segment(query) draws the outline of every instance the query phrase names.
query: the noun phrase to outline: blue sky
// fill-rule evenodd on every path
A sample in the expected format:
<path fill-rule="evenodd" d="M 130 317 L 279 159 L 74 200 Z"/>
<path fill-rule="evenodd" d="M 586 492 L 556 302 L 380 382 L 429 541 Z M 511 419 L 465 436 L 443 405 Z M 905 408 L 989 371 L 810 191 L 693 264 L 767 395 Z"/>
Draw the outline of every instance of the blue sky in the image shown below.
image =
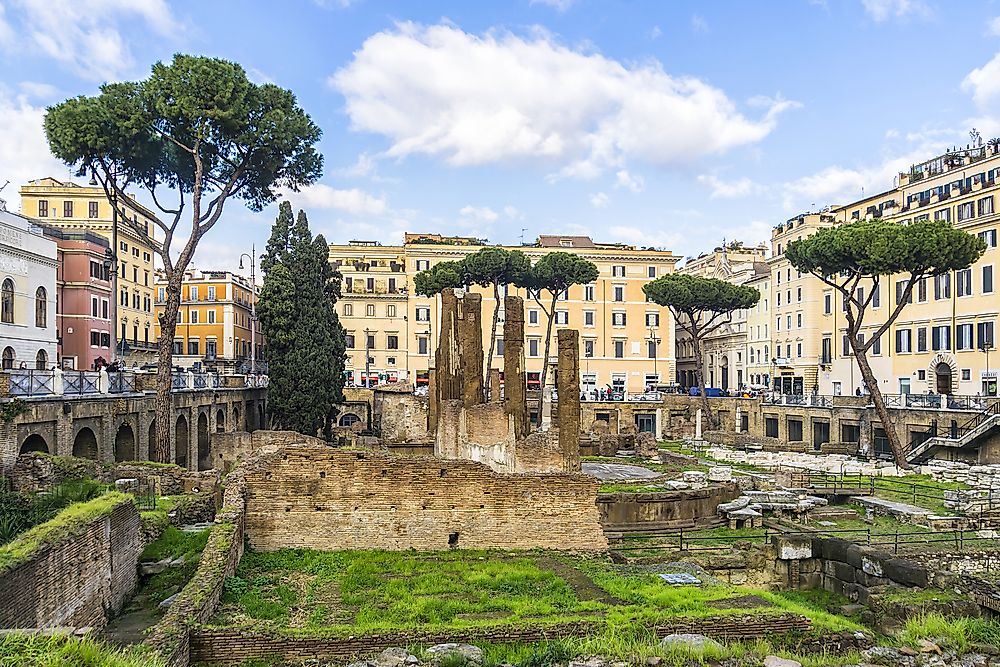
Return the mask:
<path fill-rule="evenodd" d="M 0 182 L 13 182 L 0 196 L 17 210 L 16 185 L 32 177 L 69 174 L 46 150 L 41 124 L 45 106 L 77 94 L 93 94 L 102 81 L 143 78 L 152 63 L 180 52 L 219 56 L 242 63 L 253 79 L 289 87 L 323 130 L 324 175 L 317 186 L 289 198 L 332 243 L 360 239 L 399 243 L 405 230 L 466 234 L 510 244 L 544 233 L 573 233 L 696 254 L 728 239 L 763 242 L 773 225 L 797 213 L 890 187 L 896 172 L 953 145 L 966 144 L 973 126 L 987 138 L 1000 135 L 1000 1 L 950 2 L 939 0 L 802 0 L 687 2 L 520 0 L 509 2 L 378 2 L 371 0 L 208 1 L 116 0 L 0 0 Z M 263 248 L 275 210 L 254 214 L 232 201 L 218 227 L 203 240 L 194 264 L 202 268 L 233 268 L 252 242 Z"/>

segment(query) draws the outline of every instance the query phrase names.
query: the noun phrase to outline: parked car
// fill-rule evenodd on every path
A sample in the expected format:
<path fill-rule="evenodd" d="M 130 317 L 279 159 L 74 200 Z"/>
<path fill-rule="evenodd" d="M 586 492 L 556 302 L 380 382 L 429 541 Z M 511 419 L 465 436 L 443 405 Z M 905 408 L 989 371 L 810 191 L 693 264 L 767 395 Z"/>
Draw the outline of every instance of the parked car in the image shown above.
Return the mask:
<path fill-rule="evenodd" d="M 706 397 L 721 397 L 723 394 L 722 390 L 718 388 L 709 387 L 705 389 L 705 393 Z M 700 396 L 701 392 L 699 387 L 690 387 L 690 396 Z"/>

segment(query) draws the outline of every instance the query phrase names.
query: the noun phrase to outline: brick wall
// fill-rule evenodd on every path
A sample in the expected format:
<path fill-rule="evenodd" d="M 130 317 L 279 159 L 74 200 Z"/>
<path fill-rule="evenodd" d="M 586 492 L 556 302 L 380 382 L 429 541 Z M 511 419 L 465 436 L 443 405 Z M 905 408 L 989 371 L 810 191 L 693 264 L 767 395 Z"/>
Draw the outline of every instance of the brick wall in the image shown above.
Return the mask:
<path fill-rule="evenodd" d="M 228 433 L 211 433 L 210 450 L 210 456 L 213 467 L 224 472 L 232 470 L 240 459 L 267 445 L 278 446 L 301 443 L 324 444 L 323 440 L 290 431 L 266 430 L 257 430 L 252 432 L 240 431 Z"/>
<path fill-rule="evenodd" d="M 326 550 L 363 548 L 435 550 L 457 545 L 463 548 L 545 548 L 569 550 L 604 550 L 607 545 L 600 526 L 596 504 L 597 482 L 583 475 L 549 474 L 501 475 L 478 463 L 392 456 L 378 453 L 341 451 L 302 446 L 286 448 L 270 463 L 246 475 L 248 493 L 246 531 L 252 548 L 264 551 L 296 547 Z"/>
<path fill-rule="evenodd" d="M 430 442 L 432 438 L 428 430 L 429 401 L 427 396 L 416 396 L 410 393 L 378 391 L 376 401 L 376 411 L 382 439 L 386 444 L 418 442 Z"/>
<path fill-rule="evenodd" d="M 117 504 L 106 514 L 94 520 L 78 535 L 45 550 L 32 559 L 0 576 L 0 628 L 27 628 L 61 626 L 103 628 L 107 622 L 107 616 L 120 611 L 136 587 L 138 576 L 137 563 L 142 548 L 139 514 L 133 502 L 129 500 Z"/>
<path fill-rule="evenodd" d="M 488 627 L 428 633 L 411 631 L 344 638 L 324 637 L 292 637 L 223 629 L 196 629 L 190 635 L 190 661 L 218 664 L 236 664 L 251 660 L 279 660 L 296 663 L 306 660 L 342 660 L 370 654 L 391 646 L 428 645 L 444 642 L 489 643 L 526 643 L 573 637 L 585 637 L 601 630 L 605 625 L 599 621 L 583 621 L 574 623 L 520 628 Z M 732 615 L 694 619 L 679 618 L 668 624 L 653 626 L 648 629 L 660 637 L 676 633 L 696 633 L 723 639 L 753 639 L 810 630 L 811 622 L 803 616 L 791 614 L 774 615 Z"/>
<path fill-rule="evenodd" d="M 130 462 L 107 464 L 88 459 L 60 456 L 56 457 L 35 453 L 26 453 L 18 457 L 9 474 L 13 489 L 19 491 L 34 492 L 47 490 L 68 479 L 91 478 L 110 484 L 118 479 L 133 478 L 144 480 L 157 477 L 162 495 L 177 495 L 197 487 L 205 490 L 214 488 L 220 476 L 215 471 L 194 472 L 178 466 Z"/>
<path fill-rule="evenodd" d="M 617 530 L 665 528 L 684 528 L 717 525 L 721 520 L 717 511 L 717 505 L 736 499 L 741 493 L 736 483 L 727 483 L 700 489 L 668 491 L 648 493 L 608 493 L 599 495 L 597 503 L 602 525 L 607 530 Z"/>

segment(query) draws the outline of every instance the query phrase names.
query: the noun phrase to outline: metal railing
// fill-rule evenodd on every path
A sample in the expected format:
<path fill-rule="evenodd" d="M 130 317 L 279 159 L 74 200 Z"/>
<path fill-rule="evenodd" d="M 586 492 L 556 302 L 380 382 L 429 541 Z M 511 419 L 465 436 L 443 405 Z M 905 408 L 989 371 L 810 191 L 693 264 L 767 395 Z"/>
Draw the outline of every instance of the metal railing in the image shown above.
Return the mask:
<path fill-rule="evenodd" d="M 136 392 L 135 385 L 135 375 L 131 372 L 120 372 L 112 372 L 108 373 L 109 379 L 109 393 L 132 393 Z"/>
<path fill-rule="evenodd" d="M 100 375 L 98 372 L 86 371 L 65 371 L 63 374 L 63 394 L 77 395 L 96 394 L 100 393 Z"/>
<path fill-rule="evenodd" d="M 50 394 L 54 393 L 54 383 L 55 371 L 50 371 L 29 369 L 31 370 L 12 370 L 8 371 L 10 378 L 10 395 L 15 396 L 30 396 Z"/>

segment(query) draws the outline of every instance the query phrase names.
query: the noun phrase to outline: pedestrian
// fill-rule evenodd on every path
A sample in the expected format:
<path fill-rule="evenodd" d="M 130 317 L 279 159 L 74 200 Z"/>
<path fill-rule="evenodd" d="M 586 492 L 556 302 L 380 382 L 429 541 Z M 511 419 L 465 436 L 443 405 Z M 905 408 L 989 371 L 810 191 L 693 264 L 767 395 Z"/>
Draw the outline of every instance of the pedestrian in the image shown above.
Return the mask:
<path fill-rule="evenodd" d="M 857 397 L 861 397 L 862 395 L 862 391 L 860 387 L 857 387 L 855 393 Z"/>

